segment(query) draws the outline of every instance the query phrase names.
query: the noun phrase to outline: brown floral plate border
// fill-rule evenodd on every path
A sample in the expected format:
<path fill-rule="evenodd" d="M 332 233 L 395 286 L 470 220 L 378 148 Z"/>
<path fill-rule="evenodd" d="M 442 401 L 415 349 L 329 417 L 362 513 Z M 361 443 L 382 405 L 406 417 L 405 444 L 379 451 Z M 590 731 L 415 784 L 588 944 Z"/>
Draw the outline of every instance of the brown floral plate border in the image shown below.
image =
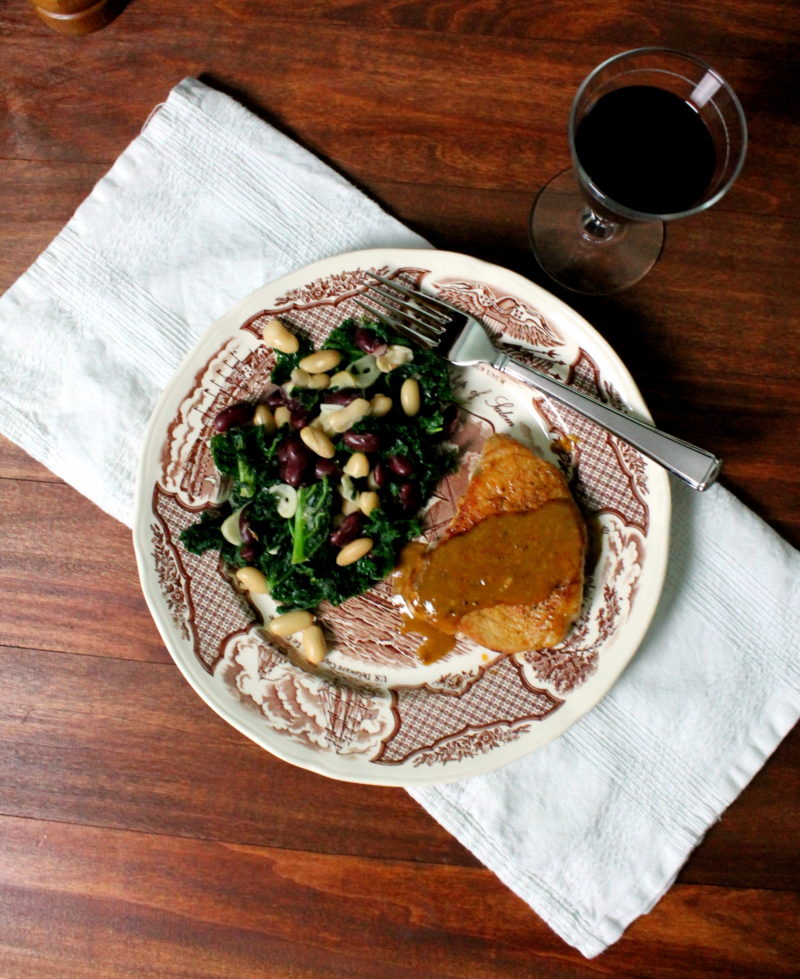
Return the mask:
<path fill-rule="evenodd" d="M 273 610 L 268 595 L 252 604 L 235 587 L 216 555 L 192 556 L 181 547 L 179 533 L 219 497 L 221 488 L 207 449 L 211 425 L 219 409 L 235 401 L 258 398 L 267 387 L 273 356 L 260 340 L 259 319 L 276 315 L 317 344 L 344 318 L 361 312 L 352 299 L 365 290 L 367 269 L 398 277 L 441 295 L 479 318 L 501 346 L 557 378 L 647 419 L 647 410 L 628 372 L 608 344 L 568 306 L 517 274 L 462 255 L 430 250 L 369 250 L 326 259 L 257 290 L 215 323 L 182 365 L 156 408 L 146 436 L 138 480 L 134 540 L 144 594 L 167 648 L 196 692 L 231 725 L 283 760 L 332 777 L 360 782 L 405 785 L 443 782 L 485 772 L 528 753 L 558 736 L 603 697 L 635 653 L 655 609 L 663 582 L 668 546 L 670 499 L 667 473 L 582 416 L 485 367 L 452 368 L 453 385 L 464 406 L 462 426 L 453 438 L 460 451 L 460 470 L 442 484 L 426 511 L 425 536 L 434 539 L 449 520 L 488 434 L 507 431 L 560 465 L 591 528 L 584 606 L 569 637 L 558 647 L 503 657 L 464 640 L 434 665 L 418 662 L 415 637 L 399 633 L 399 615 L 388 584 L 320 613 L 332 648 L 320 669 L 303 670 L 291 641 L 267 636 L 259 625 Z"/>

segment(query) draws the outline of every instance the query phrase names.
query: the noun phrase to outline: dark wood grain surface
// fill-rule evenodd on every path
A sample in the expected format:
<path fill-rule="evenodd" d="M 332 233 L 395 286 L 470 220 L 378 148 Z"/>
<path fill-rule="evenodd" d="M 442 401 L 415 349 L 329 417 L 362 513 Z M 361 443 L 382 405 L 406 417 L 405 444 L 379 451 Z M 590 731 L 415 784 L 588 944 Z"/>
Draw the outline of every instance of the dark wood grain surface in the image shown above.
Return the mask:
<path fill-rule="evenodd" d="M 0 4 L 0 291 L 8 287 L 42 251 L 173 85 L 189 74 L 217 85 L 326 160 L 435 245 L 504 264 L 562 295 L 595 325 L 625 359 L 659 424 L 724 456 L 723 483 L 794 545 L 800 545 L 800 319 L 798 315 L 800 248 L 798 85 L 800 9 L 794 0 L 550 0 L 382 0 L 208 0 L 131 0 L 109 27 L 81 38 L 51 32 L 25 0 Z M 0 976 L 578 976 L 797 975 L 800 971 L 800 737 L 795 730 L 695 851 L 666 897 L 609 951 L 588 963 L 401 791 L 329 781 L 278 761 L 239 735 L 200 702 L 172 665 L 141 598 L 129 533 L 8 441 L 0 439 Z M 686 49 L 713 62 L 737 89 L 749 118 L 751 145 L 743 175 L 728 196 L 712 210 L 671 226 L 663 259 L 640 285 L 613 298 L 591 299 L 561 294 L 533 264 L 527 245 L 527 214 L 536 189 L 569 163 L 565 122 L 574 89 L 594 64 L 618 51 L 647 43 Z"/>

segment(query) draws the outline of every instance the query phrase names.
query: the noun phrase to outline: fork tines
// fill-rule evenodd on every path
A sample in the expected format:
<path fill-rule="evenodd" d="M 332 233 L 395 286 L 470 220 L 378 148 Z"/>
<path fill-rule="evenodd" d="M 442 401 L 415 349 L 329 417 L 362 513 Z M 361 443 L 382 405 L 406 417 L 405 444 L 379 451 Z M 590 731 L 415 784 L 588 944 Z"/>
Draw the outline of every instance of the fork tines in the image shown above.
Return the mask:
<path fill-rule="evenodd" d="M 444 334 L 451 321 L 450 317 L 437 308 L 430 302 L 426 302 L 426 296 L 406 286 L 371 272 L 367 273 L 390 288 L 383 288 L 376 284 L 370 284 L 367 288 L 368 296 L 371 302 L 380 307 L 380 312 L 357 298 L 353 300 L 363 309 L 429 349 L 435 347 Z"/>

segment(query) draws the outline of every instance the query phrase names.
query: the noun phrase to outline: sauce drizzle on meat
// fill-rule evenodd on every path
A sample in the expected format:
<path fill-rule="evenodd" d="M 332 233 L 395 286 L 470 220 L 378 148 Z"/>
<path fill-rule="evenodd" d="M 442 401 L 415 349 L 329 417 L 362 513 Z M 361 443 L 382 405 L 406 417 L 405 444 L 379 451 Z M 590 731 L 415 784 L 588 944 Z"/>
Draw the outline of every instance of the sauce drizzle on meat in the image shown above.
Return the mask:
<path fill-rule="evenodd" d="M 402 631 L 421 634 L 425 639 L 417 652 L 424 663 L 433 662 L 455 645 L 452 637 L 464 616 L 476 611 L 501 606 L 534 606 L 544 601 L 557 589 L 569 586 L 581 580 L 586 542 L 585 526 L 572 499 L 552 499 L 529 511 L 501 513 L 485 518 L 468 530 L 444 540 L 430 550 L 417 543 L 406 546 L 395 576 L 395 589 L 406 602 L 407 612 Z"/>

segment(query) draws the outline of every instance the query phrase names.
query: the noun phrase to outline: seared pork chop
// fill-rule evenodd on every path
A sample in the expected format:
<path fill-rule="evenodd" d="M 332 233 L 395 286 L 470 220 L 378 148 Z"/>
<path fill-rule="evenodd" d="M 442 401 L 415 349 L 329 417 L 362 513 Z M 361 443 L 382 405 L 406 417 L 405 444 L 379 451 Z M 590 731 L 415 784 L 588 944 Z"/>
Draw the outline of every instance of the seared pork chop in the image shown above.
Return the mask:
<path fill-rule="evenodd" d="M 417 619 L 430 622 L 441 632 L 463 635 L 488 648 L 505 653 L 542 648 L 557 644 L 565 637 L 580 611 L 583 594 L 583 570 L 586 546 L 586 530 L 561 471 L 509 436 L 495 434 L 487 440 L 478 467 L 440 544 L 420 558 L 400 589 Z M 511 514 L 534 514 L 538 515 L 526 525 L 554 531 L 556 544 L 532 541 L 517 542 L 507 539 L 496 546 L 509 549 L 508 580 L 504 583 L 503 551 L 487 557 L 470 551 L 469 542 L 481 540 L 484 554 L 493 529 L 502 530 L 503 519 L 493 524 L 493 519 Z M 448 577 L 456 579 L 456 567 L 448 568 L 432 554 L 438 547 L 447 550 L 447 542 L 462 536 L 457 568 L 471 565 L 457 585 L 448 584 Z M 528 577 L 536 599 L 523 603 L 502 601 L 505 595 L 524 593 Z M 483 590 L 484 579 L 490 576 L 490 586 Z M 481 534 L 468 533 L 482 524 Z M 493 593 L 500 601 L 491 603 Z M 513 572 L 515 585 L 509 584 Z M 502 542 L 502 532 L 495 539 Z M 437 563 L 445 566 L 440 572 Z"/>

